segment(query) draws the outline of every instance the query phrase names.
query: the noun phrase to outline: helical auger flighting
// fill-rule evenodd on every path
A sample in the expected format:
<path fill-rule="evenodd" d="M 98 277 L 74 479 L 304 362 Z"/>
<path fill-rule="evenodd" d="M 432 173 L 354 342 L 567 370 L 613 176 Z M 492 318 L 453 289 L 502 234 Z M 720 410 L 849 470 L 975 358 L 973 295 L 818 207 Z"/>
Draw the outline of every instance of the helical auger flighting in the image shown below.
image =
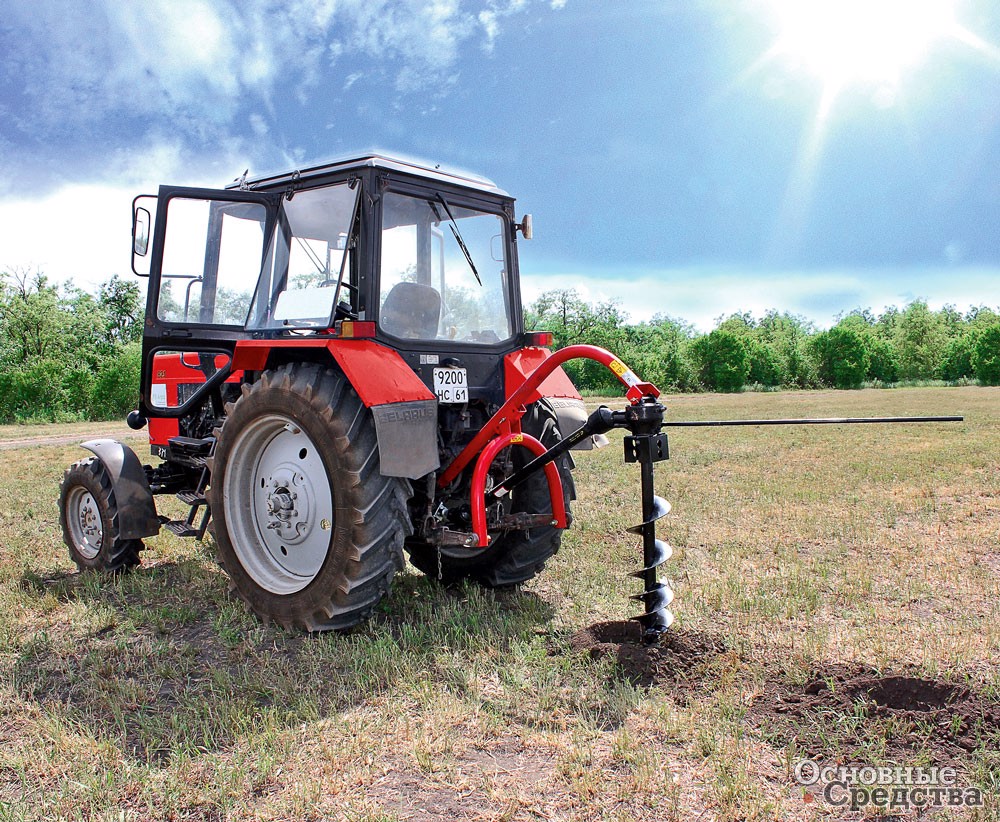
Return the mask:
<path fill-rule="evenodd" d="M 643 552 L 643 566 L 629 575 L 643 580 L 644 591 L 629 598 L 644 603 L 644 613 L 631 618 L 641 623 L 643 640 L 650 644 L 658 642 L 673 622 L 673 615 L 668 607 L 673 599 L 673 592 L 669 584 L 657 580 L 657 568 L 670 558 L 673 550 L 668 543 L 656 537 L 656 522 L 667 515 L 671 509 L 670 503 L 654 493 L 654 463 L 669 458 L 667 435 L 661 432 L 665 408 L 652 397 L 643 397 L 641 401 L 625 408 L 623 425 L 631 434 L 624 439 L 625 463 L 639 463 L 641 471 L 642 522 L 627 529 L 631 533 L 640 535 Z"/>

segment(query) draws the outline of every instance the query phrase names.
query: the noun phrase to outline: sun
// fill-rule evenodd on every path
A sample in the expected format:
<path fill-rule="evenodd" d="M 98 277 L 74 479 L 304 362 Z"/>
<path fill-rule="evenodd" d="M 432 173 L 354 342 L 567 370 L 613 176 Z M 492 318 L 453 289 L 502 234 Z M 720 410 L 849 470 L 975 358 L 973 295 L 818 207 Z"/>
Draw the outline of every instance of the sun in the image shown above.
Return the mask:
<path fill-rule="evenodd" d="M 776 254 L 786 253 L 797 245 L 811 205 L 817 172 L 823 157 L 825 142 L 836 126 L 832 115 L 839 101 L 852 90 L 861 92 L 850 97 L 856 104 L 868 97 L 878 108 L 904 107 L 922 66 L 928 66 L 949 52 L 942 47 L 958 43 L 996 66 L 1000 66 L 1000 49 L 966 28 L 957 19 L 956 8 L 961 0 L 756 0 L 755 5 L 770 17 L 775 39 L 769 49 L 747 69 L 742 78 L 777 67 L 784 73 L 813 78 L 818 90 L 815 115 L 805 131 L 791 170 L 772 243 Z M 843 108 L 844 122 L 848 122 L 850 108 Z"/>
<path fill-rule="evenodd" d="M 771 4 L 779 34 L 769 56 L 799 66 L 817 76 L 824 86 L 826 96 L 835 95 L 845 87 L 858 84 L 893 85 L 899 84 L 905 73 L 923 61 L 937 41 L 955 36 L 958 28 L 954 13 L 954 0 L 772 0 Z"/>

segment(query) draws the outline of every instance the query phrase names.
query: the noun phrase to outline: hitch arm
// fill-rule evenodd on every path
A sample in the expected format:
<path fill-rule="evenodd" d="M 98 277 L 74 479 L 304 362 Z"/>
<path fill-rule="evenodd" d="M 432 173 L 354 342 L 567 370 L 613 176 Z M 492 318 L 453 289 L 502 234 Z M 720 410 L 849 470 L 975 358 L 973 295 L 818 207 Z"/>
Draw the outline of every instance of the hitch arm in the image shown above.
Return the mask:
<path fill-rule="evenodd" d="M 557 459 L 587 437 L 605 433 L 616 427 L 624 427 L 624 412 L 615 412 L 605 406 L 600 406 L 579 429 L 565 437 L 542 454 L 495 486 L 487 495 L 487 505 L 505 496 L 536 472 Z"/>

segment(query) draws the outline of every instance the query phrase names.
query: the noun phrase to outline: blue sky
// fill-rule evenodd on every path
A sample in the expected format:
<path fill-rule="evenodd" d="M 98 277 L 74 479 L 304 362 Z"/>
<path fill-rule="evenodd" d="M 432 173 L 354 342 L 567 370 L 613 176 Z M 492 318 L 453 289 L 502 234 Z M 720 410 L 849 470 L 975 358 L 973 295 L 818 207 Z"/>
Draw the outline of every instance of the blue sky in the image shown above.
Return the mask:
<path fill-rule="evenodd" d="M 991 0 L 547 0 L 285 0 L 171 0 L 14 3 L 0 0 L 0 268 L 29 267 L 87 286 L 128 269 L 129 202 L 163 182 L 222 187 L 249 166 L 252 175 L 373 148 L 471 169 L 495 180 L 535 216 L 536 240 L 521 244 L 524 290 L 529 297 L 551 288 L 576 287 L 590 300 L 616 298 L 635 320 L 663 312 L 710 328 L 715 317 L 739 310 L 789 309 L 827 327 L 838 312 L 927 298 L 932 306 L 1000 303 L 1000 5 Z"/>

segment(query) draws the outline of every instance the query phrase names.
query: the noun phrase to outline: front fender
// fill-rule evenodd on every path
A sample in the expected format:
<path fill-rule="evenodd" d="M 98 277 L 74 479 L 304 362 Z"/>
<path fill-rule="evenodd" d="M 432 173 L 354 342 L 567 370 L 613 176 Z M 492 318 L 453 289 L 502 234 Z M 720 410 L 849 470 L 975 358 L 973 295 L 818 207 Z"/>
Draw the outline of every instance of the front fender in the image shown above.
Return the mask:
<path fill-rule="evenodd" d="M 85 442 L 80 445 L 95 454 L 105 468 L 111 481 L 118 512 L 118 535 L 120 539 L 139 539 L 157 534 L 160 529 L 160 523 L 145 472 L 139 459 L 132 449 L 122 443 L 109 439 L 98 439 Z"/>

